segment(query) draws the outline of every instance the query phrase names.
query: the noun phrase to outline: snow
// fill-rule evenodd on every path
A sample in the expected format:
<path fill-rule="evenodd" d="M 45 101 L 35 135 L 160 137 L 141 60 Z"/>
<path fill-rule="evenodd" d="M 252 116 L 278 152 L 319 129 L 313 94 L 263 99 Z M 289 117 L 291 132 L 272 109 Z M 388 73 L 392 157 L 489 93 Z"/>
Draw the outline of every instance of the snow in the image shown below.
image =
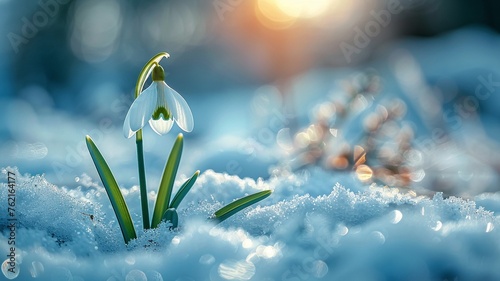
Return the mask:
<path fill-rule="evenodd" d="M 364 187 L 352 179 L 352 175 L 339 175 L 314 168 L 305 173 L 278 176 L 265 180 L 256 180 L 208 171 L 203 173 L 179 209 L 180 229 L 171 232 L 165 223 L 157 229 L 144 232 L 140 230 L 140 208 L 138 186 L 122 189 L 140 237 L 125 246 L 118 226 L 103 187 L 85 174 L 73 186 L 59 187 L 50 183 L 43 176 L 23 174 L 15 168 L 7 167 L 2 170 L 1 198 L 7 198 L 6 170 L 17 173 L 16 202 L 16 215 L 19 221 L 16 237 L 16 250 L 20 280 L 152 280 L 445 280 L 495 280 L 500 278 L 496 266 L 500 261 L 500 221 L 494 212 L 500 204 L 500 196 L 479 197 L 478 202 L 452 197 L 444 199 L 440 192 L 431 198 L 416 195 L 411 191 L 378 186 Z M 221 205 L 244 195 L 264 189 L 273 189 L 273 195 L 218 225 L 212 225 L 205 219 Z M 0 251 L 7 252 L 8 229 L 3 224 L 0 239 Z M 7 222 L 6 211 L 0 212 L 0 222 Z M 150 206 L 155 198 L 151 193 Z"/>

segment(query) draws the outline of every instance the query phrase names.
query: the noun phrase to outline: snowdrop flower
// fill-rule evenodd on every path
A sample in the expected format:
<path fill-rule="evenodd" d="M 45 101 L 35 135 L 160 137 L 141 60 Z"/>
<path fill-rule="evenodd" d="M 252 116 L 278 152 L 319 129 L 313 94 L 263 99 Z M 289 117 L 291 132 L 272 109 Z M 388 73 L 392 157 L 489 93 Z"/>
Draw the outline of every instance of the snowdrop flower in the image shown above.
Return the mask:
<path fill-rule="evenodd" d="M 168 133 L 172 127 L 175 121 L 181 129 L 187 132 L 192 132 L 194 125 L 194 120 L 190 109 L 183 97 L 164 82 L 164 70 L 160 65 L 156 65 L 152 72 L 152 84 L 139 95 L 132 104 L 127 114 L 124 122 L 123 131 L 125 137 L 130 138 L 139 130 L 143 128 L 146 122 L 149 121 L 150 126 L 157 134 L 162 135 Z"/>

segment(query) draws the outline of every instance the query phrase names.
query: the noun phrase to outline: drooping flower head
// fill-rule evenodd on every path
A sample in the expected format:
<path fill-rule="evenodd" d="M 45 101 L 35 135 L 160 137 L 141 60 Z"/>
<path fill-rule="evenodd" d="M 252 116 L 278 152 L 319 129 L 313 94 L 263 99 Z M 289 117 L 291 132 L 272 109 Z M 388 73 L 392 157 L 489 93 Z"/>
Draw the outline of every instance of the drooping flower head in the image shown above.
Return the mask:
<path fill-rule="evenodd" d="M 132 104 L 127 114 L 124 122 L 123 131 L 124 135 L 128 138 L 132 137 L 136 132 L 144 127 L 146 122 L 149 121 L 150 126 L 157 134 L 162 135 L 168 133 L 172 127 L 175 121 L 181 129 L 187 132 L 192 132 L 194 125 L 194 120 L 190 109 L 183 97 L 164 82 L 165 75 L 163 69 L 160 65 L 156 65 L 153 69 L 152 74 L 152 84 L 139 95 Z"/>

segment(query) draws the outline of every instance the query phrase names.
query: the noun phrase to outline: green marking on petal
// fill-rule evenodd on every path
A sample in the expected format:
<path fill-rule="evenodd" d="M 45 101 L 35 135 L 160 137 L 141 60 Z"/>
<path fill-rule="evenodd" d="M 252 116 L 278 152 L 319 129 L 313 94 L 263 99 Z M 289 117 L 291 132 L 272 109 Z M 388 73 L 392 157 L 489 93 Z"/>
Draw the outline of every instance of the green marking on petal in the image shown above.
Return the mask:
<path fill-rule="evenodd" d="M 153 114 L 152 115 L 153 120 L 159 120 L 160 118 L 160 117 L 164 120 L 169 120 L 171 116 L 170 111 L 166 108 L 163 106 L 159 106 L 161 107 L 156 108 Z"/>

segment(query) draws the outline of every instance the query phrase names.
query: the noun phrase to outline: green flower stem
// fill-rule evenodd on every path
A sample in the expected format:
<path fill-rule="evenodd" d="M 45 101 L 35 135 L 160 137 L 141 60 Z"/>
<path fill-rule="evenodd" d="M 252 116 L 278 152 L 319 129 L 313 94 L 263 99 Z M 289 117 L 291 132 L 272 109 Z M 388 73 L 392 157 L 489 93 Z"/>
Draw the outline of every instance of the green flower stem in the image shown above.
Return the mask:
<path fill-rule="evenodd" d="M 144 158 L 142 136 L 142 129 L 136 132 L 136 141 L 138 161 L 139 183 L 140 187 L 141 201 L 143 224 L 144 229 L 149 229 L 150 227 L 149 212 L 147 196 L 147 189 L 145 171 Z M 136 84 L 134 95 L 135 99 L 139 96 L 143 88 L 146 81 L 152 70 L 155 65 L 158 65 L 162 58 L 168 58 L 170 54 L 163 52 L 158 54 L 149 60 L 146 64 L 141 71 Z"/>
<path fill-rule="evenodd" d="M 144 229 L 149 229 L 150 227 L 149 211 L 148 207 L 148 203 L 145 172 L 144 155 L 143 150 L 142 131 L 140 130 L 136 134 L 136 143 L 137 149 L 138 165 L 139 177 L 140 191 L 141 205 L 142 209 L 143 225 Z"/>

